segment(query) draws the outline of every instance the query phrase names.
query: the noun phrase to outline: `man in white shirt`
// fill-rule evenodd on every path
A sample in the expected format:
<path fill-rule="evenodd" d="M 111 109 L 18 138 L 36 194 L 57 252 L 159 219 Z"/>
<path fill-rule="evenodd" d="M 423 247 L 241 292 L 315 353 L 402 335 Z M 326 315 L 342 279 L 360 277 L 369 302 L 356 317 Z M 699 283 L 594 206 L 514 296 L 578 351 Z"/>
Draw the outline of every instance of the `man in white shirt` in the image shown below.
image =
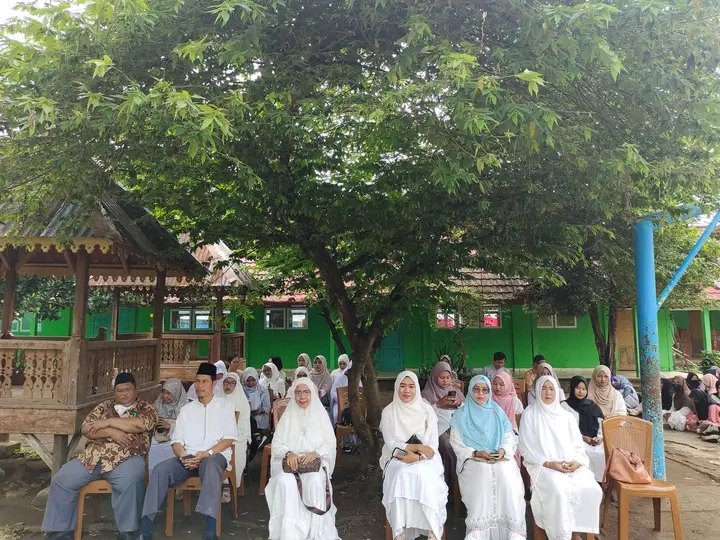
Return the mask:
<path fill-rule="evenodd" d="M 177 419 L 172 441 L 172 448 L 176 457 L 161 462 L 152 470 L 144 501 L 138 540 L 152 540 L 152 524 L 166 497 L 168 488 L 179 484 L 192 476 L 200 476 L 202 485 L 195 511 L 206 516 L 206 525 L 202 540 L 216 540 L 216 517 L 220 511 L 220 496 L 223 474 L 231 460 L 232 444 L 238 438 L 234 407 L 230 401 L 213 395 L 217 370 L 214 364 L 201 363 L 194 382 L 198 400 L 189 403 L 182 408 Z"/>
<path fill-rule="evenodd" d="M 492 382 L 494 378 L 498 371 L 503 370 L 507 371 L 505 367 L 506 357 L 505 353 L 499 351 L 494 353 L 493 358 L 493 363 L 485 367 L 481 370 L 481 374 L 484 375 Z"/>

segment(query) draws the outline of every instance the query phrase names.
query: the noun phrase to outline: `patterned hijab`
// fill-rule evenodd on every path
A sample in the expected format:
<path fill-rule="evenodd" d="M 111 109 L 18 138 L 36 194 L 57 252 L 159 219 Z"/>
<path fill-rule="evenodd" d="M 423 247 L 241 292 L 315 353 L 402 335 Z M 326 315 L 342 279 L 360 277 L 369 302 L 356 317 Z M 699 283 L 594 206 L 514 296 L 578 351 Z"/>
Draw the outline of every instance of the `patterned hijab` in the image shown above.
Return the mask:
<path fill-rule="evenodd" d="M 181 381 L 176 378 L 170 378 L 165 381 L 162 386 L 162 390 L 165 390 L 173 395 L 173 401 L 167 404 L 162 398 L 162 393 L 156 398 L 154 405 L 160 417 L 167 419 L 177 419 L 180 410 L 187 402 L 187 395 Z"/>
<path fill-rule="evenodd" d="M 440 361 L 434 365 L 432 371 L 421 393 L 422 397 L 433 406 L 439 400 L 447 396 L 448 392 L 456 389 L 452 384 L 449 388 L 444 388 L 439 385 L 437 381 L 441 374 L 448 373 L 452 376 L 452 370 L 450 364 L 444 361 Z M 458 406 L 464 402 L 464 396 L 460 393 Z"/>
<path fill-rule="evenodd" d="M 459 434 L 464 444 L 478 451 L 497 451 L 502 443 L 505 433 L 513 429 L 503 409 L 493 400 L 492 387 L 489 379 L 483 375 L 475 375 L 470 382 L 465 405 L 454 414 L 451 423 L 451 428 Z M 478 404 L 473 397 L 473 389 L 478 385 L 485 385 L 488 389 L 488 397 L 484 404 Z"/>

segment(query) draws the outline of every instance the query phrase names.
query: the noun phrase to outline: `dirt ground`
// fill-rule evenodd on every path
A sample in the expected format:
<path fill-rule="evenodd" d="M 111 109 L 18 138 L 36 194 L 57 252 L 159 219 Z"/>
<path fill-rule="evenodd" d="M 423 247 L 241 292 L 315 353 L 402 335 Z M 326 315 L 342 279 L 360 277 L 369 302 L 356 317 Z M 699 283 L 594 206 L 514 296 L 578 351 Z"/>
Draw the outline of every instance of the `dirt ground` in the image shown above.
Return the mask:
<path fill-rule="evenodd" d="M 692 540 L 717 540 L 720 536 L 718 525 L 710 516 L 716 515 L 720 494 L 720 446 L 702 442 L 693 434 L 672 432 L 667 435 L 667 458 L 668 479 L 678 487 L 681 503 L 685 538 Z M 0 483 L 0 540 L 40 540 L 42 536 L 39 531 L 43 510 L 42 505 L 32 500 L 35 494 L 49 484 L 49 472 L 40 460 L 17 457 L 0 462 L 6 476 Z M 384 518 L 377 493 L 371 493 L 353 481 L 358 456 L 345 457 L 334 475 L 335 502 L 338 508 L 337 521 L 338 529 L 343 540 L 383 540 L 384 536 L 381 522 Z M 266 540 L 268 513 L 264 497 L 258 496 L 258 459 L 250 467 L 250 483 L 246 487 L 245 496 L 240 499 L 240 514 L 237 520 L 233 518 L 229 506 L 225 505 L 223 516 L 223 537 L 247 540 Z M 662 532 L 652 533 L 652 506 L 649 500 L 637 500 L 632 502 L 630 540 L 674 539 L 668 503 L 663 503 Z M 99 518 L 93 517 L 92 504 L 88 503 L 84 538 L 114 539 L 114 524 L 108 496 L 93 496 L 99 499 Z M 196 539 L 201 537 L 202 520 L 199 516 L 183 517 L 181 503 L 176 503 L 175 538 Z M 447 540 L 462 540 L 465 532 L 463 519 L 453 521 L 452 505 L 448 505 Z M 600 540 L 617 539 L 617 513 L 613 504 Z M 156 522 L 155 538 L 164 538 L 164 513 L 159 515 Z M 528 538 L 532 539 L 531 516 L 528 511 Z"/>

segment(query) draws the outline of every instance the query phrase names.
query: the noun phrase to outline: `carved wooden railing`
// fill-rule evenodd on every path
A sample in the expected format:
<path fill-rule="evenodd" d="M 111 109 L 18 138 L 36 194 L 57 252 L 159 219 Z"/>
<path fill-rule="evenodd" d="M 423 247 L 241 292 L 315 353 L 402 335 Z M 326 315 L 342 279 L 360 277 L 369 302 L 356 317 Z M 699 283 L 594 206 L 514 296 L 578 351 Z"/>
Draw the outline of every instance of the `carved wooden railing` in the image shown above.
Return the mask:
<path fill-rule="evenodd" d="M 198 343 L 201 341 L 211 341 L 212 334 L 165 334 L 162 336 L 161 353 L 161 364 L 188 364 L 193 361 L 197 361 L 201 360 L 197 355 Z"/>
<path fill-rule="evenodd" d="M 156 352 L 160 341 L 156 339 L 142 339 L 140 340 L 126 340 L 110 342 L 85 342 L 84 364 L 87 368 L 83 387 L 79 392 L 86 400 L 96 394 L 104 394 L 112 391 L 112 383 L 116 372 L 129 372 L 133 374 L 139 387 L 154 382 L 155 365 L 158 360 Z"/>
<path fill-rule="evenodd" d="M 245 334 L 241 332 L 239 333 L 228 333 L 222 335 L 222 345 L 221 349 L 222 353 L 221 358 L 226 359 L 231 355 L 237 354 L 241 357 L 244 357 L 244 346 Z"/>
<path fill-rule="evenodd" d="M 22 393 L 23 399 L 41 402 L 64 403 L 67 395 L 66 389 L 67 366 L 64 359 L 68 341 L 62 340 L 53 341 L 47 340 L 0 340 L 0 398 L 12 398 L 12 375 L 22 372 Z"/>

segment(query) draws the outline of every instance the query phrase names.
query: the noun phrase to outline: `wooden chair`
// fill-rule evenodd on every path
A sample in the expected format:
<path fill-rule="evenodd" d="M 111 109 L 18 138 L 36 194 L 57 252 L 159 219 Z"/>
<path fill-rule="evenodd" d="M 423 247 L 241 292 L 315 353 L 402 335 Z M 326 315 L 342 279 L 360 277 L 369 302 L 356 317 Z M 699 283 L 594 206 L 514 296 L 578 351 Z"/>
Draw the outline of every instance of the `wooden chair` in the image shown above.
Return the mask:
<path fill-rule="evenodd" d="M 620 482 L 608 476 L 601 524 L 604 524 L 607 511 L 613 490 L 618 493 L 618 540 L 627 540 L 629 528 L 629 504 L 632 497 L 652 498 L 654 510 L 654 531 L 661 531 L 661 499 L 666 498 L 670 501 L 675 540 L 683 540 L 684 536 L 682 526 L 679 501 L 675 486 L 665 481 L 652 478 L 651 484 L 631 484 Z M 651 422 L 630 416 L 609 418 L 602 423 L 605 453 L 608 458 L 614 448 L 621 448 L 641 456 L 647 468 L 653 463 L 652 434 L 653 427 Z M 650 468 L 648 472 L 653 473 Z"/>
<path fill-rule="evenodd" d="M 385 540 L 393 540 L 393 534 L 392 529 L 386 517 L 384 528 L 385 530 Z M 445 529 L 444 525 L 443 527 L 442 536 L 441 535 L 441 540 L 446 540 Z"/>
<path fill-rule="evenodd" d="M 338 407 L 338 422 L 335 427 L 336 443 L 336 466 L 340 464 L 342 455 L 342 444 L 344 437 L 354 434 L 355 430 L 353 426 L 344 426 L 339 423 L 343 417 L 345 410 L 349 408 L 349 396 L 348 387 L 337 387 Z M 362 409 L 360 415 L 365 415 L 366 413 L 363 389 L 359 387 L 359 404 Z"/>
<path fill-rule="evenodd" d="M 524 378 L 513 378 L 513 384 L 517 395 L 523 404 L 524 407 L 527 407 L 527 394 L 525 382 Z"/>
<path fill-rule="evenodd" d="M 201 479 L 194 476 L 175 486 L 169 488 L 167 494 L 167 502 L 165 532 L 165 536 L 172 536 L 174 528 L 174 520 L 175 492 L 179 490 L 183 493 L 183 508 L 185 516 L 190 516 L 192 512 L 190 491 L 201 491 Z M 230 471 L 227 470 L 223 472 L 223 483 L 227 479 L 231 487 L 231 499 L 234 519 L 238 517 L 238 512 L 237 489 L 234 469 Z M 222 504 L 220 502 L 218 514 L 216 517 L 216 534 L 219 538 L 221 532 Z M 234 463 L 234 446 L 232 446 L 231 463 Z M 222 486 L 218 494 L 219 501 L 222 496 Z"/>
<path fill-rule="evenodd" d="M 271 449 L 271 444 L 267 443 L 263 448 L 261 463 L 259 486 L 259 495 L 264 497 L 264 490 L 268 481 L 270 471 Z M 286 408 L 287 408 L 290 398 L 284 398 L 273 401 L 271 413 L 272 427 L 273 432 Z"/>
<path fill-rule="evenodd" d="M 82 532 L 84 516 L 85 502 L 85 497 L 88 495 L 111 494 L 112 490 L 110 483 L 106 480 L 95 480 L 87 484 L 80 489 L 77 510 L 77 524 L 74 533 L 74 540 L 80 540 L 82 536 Z"/>

